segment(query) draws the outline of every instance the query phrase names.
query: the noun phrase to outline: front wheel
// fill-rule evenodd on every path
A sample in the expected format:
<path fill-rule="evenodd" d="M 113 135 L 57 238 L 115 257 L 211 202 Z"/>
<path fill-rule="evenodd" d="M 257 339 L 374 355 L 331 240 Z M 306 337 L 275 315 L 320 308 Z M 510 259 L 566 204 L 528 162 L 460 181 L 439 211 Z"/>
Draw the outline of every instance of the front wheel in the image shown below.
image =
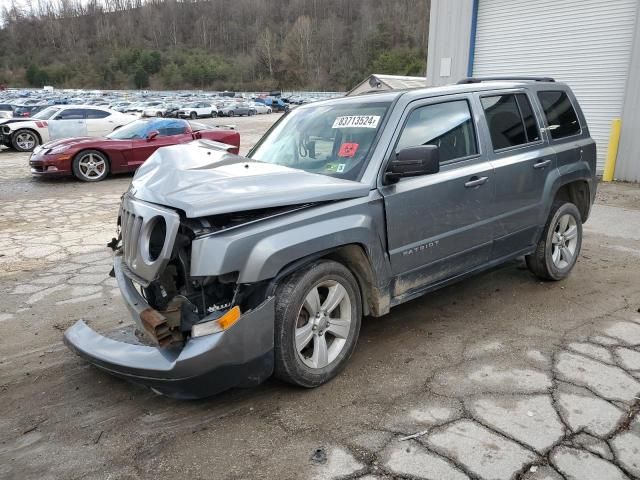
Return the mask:
<path fill-rule="evenodd" d="M 216 118 L 218 115 L 216 111 L 212 111 L 211 114 L 211 118 Z"/>
<path fill-rule="evenodd" d="M 293 384 L 308 388 L 316 387 L 327 382 L 343 369 L 355 348 L 360 328 L 362 311 L 360 291 L 356 280 L 351 272 L 341 264 L 333 261 L 324 260 L 315 263 L 293 274 L 278 286 L 276 294 L 275 349 L 275 377 Z"/>
<path fill-rule="evenodd" d="M 229 117 L 233 117 L 234 116 L 234 112 L 233 111 L 229 111 L 228 114 Z"/>
<path fill-rule="evenodd" d="M 581 249 L 582 237 L 582 222 L 579 210 L 572 202 L 557 202 L 553 206 L 542 236 L 534 252 L 525 258 L 528 267 L 532 273 L 544 280 L 551 280 L 555 281 L 564 279 L 569 275 L 576 262 Z"/>
<path fill-rule="evenodd" d="M 81 152 L 73 159 L 72 168 L 74 176 L 82 181 L 91 182 L 95 182 L 103 180 L 109 174 L 109 164 L 108 160 L 104 154 L 98 151 L 92 150 L 86 150 Z"/>
<path fill-rule="evenodd" d="M 26 129 L 21 129 L 16 131 L 12 138 L 11 142 L 14 149 L 20 152 L 28 152 L 33 150 L 39 143 L 39 139 L 37 135 L 34 131 Z"/>
<path fill-rule="evenodd" d="M 197 113 L 195 112 L 191 112 L 190 117 L 193 120 L 197 119 Z"/>

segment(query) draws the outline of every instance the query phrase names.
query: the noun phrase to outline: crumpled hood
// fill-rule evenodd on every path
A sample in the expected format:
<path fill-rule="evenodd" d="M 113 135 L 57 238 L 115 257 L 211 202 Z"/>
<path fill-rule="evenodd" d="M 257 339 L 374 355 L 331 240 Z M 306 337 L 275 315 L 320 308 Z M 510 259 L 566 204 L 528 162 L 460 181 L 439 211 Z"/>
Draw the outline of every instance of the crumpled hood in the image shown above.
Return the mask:
<path fill-rule="evenodd" d="M 0 119 L 0 125 L 8 124 L 11 123 L 28 122 L 32 122 L 36 121 L 35 119 L 28 117 L 21 118 L 17 117 L 13 117 L 13 118 L 4 119 Z"/>
<path fill-rule="evenodd" d="M 183 210 L 188 218 L 274 207 L 345 199 L 367 196 L 370 189 L 368 185 L 359 182 L 339 179 L 272 164 L 256 161 L 209 147 L 197 140 L 188 144 L 160 148 L 139 168 L 133 179 L 130 194 L 141 200 Z"/>

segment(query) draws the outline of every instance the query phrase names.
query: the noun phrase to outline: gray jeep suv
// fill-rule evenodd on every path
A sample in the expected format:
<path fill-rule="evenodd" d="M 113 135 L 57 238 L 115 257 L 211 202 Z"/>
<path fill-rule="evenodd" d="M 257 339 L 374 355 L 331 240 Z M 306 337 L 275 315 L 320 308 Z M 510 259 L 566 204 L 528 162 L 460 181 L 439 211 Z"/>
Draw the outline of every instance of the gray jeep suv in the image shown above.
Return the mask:
<path fill-rule="evenodd" d="M 116 339 L 96 333 L 80 320 L 64 334 L 67 345 L 88 361 L 109 372 L 176 398 L 200 398 L 234 386 L 255 385 L 272 375 L 303 387 L 320 386 L 341 371 L 356 347 L 362 316 L 384 316 L 392 307 L 516 257 L 524 255 L 531 272 L 544 280 L 561 280 L 571 272 L 580 251 L 583 223 L 587 220 L 596 190 L 596 148 L 574 95 L 566 85 L 542 78 L 467 79 L 457 85 L 346 97 L 303 106 L 282 117 L 244 158 L 228 153 L 223 145 L 205 141 L 159 149 L 138 171 L 122 201 L 118 223 L 119 237 L 114 240 L 114 273 L 139 335 L 130 339 Z"/>

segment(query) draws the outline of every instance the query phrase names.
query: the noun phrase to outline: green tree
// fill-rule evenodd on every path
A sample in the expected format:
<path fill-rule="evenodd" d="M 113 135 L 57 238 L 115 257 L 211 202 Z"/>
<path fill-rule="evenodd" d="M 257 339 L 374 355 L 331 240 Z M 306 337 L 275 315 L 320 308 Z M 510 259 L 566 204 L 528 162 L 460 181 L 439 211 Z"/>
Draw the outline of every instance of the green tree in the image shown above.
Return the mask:
<path fill-rule="evenodd" d="M 149 75 L 145 69 L 140 65 L 139 65 L 136 70 L 134 74 L 134 78 L 133 78 L 136 89 L 142 89 L 148 87 L 149 83 Z"/>

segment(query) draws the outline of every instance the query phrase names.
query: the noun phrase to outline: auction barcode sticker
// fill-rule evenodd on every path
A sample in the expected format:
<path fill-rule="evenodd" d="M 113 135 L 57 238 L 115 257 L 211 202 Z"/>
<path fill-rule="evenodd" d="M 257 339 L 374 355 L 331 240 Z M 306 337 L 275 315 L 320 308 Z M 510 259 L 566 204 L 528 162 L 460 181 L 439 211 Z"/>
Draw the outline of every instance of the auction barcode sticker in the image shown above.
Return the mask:
<path fill-rule="evenodd" d="M 332 128 L 377 128 L 380 118 L 380 116 L 372 115 L 355 115 L 353 116 L 340 116 L 336 118 L 333 124 Z"/>

